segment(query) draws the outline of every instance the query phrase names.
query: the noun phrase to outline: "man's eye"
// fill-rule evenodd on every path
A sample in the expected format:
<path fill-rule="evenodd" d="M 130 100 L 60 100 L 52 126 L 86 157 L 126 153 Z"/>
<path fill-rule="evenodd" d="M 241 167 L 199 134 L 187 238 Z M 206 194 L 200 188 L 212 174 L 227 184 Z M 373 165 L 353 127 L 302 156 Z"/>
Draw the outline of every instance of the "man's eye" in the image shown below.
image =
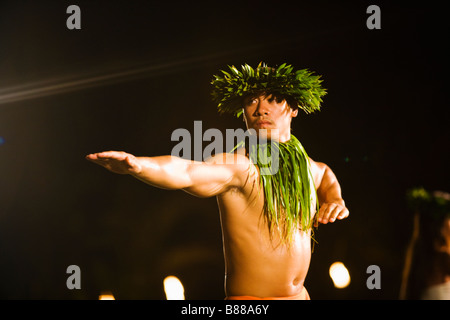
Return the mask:
<path fill-rule="evenodd" d="M 249 106 L 258 102 L 258 100 L 256 99 L 248 99 L 246 103 L 247 106 Z"/>

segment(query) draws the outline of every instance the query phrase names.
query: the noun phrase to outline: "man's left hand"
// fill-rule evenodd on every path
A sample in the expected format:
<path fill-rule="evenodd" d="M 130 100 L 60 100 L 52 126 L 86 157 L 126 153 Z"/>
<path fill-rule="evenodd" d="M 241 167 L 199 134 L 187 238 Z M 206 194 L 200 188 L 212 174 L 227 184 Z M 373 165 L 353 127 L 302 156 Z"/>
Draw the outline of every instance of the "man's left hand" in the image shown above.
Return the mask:
<path fill-rule="evenodd" d="M 326 224 L 329 222 L 332 223 L 336 221 L 336 219 L 342 220 L 343 219 L 347 218 L 349 215 L 349 211 L 345 206 L 345 205 L 333 202 L 329 202 L 331 203 L 323 203 L 320 207 L 315 224 L 315 228 L 316 226 L 317 228 L 319 223 Z"/>

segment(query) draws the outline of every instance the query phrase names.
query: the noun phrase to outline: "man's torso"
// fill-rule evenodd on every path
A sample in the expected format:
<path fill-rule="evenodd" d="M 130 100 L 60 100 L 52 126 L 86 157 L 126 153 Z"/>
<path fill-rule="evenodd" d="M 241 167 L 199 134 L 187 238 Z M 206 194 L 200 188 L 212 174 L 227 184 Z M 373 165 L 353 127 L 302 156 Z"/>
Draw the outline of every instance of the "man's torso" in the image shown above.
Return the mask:
<path fill-rule="evenodd" d="M 232 189 L 217 196 L 222 228 L 226 272 L 225 279 L 225 288 L 227 296 L 283 297 L 298 295 L 302 290 L 309 266 L 311 255 L 311 246 L 310 231 L 297 230 L 294 240 L 289 247 L 281 243 L 276 231 L 271 238 L 263 213 L 264 194 L 259 182 L 259 175 L 257 170 L 252 164 L 247 182 L 240 190 Z M 318 178 L 313 169 L 312 171 L 316 185 Z"/>

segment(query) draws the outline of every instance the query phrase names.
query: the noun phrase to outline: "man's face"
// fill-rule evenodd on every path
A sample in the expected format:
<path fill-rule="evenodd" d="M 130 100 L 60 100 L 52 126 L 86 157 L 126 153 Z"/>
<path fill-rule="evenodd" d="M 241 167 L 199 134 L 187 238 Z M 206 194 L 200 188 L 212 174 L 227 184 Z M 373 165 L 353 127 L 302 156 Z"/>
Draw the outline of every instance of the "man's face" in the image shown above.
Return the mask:
<path fill-rule="evenodd" d="M 278 129 L 279 142 L 287 142 L 290 138 L 290 130 L 292 118 L 297 116 L 298 112 L 298 109 L 292 110 L 285 100 L 278 102 L 269 95 L 267 96 L 261 95 L 258 97 L 244 99 L 243 115 L 248 129 L 255 129 L 257 133 L 261 129 L 267 129 L 267 139 L 276 138 L 274 129 Z"/>

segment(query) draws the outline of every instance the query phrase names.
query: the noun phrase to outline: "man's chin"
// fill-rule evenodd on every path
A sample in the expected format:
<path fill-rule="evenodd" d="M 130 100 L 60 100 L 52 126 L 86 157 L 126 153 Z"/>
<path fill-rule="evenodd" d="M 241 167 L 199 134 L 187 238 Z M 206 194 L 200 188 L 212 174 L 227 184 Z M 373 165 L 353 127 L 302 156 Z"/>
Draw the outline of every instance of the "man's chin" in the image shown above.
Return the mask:
<path fill-rule="evenodd" d="M 278 141 L 279 139 L 279 130 L 275 128 L 249 128 L 250 134 L 255 135 L 261 140 L 261 139 L 268 140 L 273 140 L 271 139 Z"/>
<path fill-rule="evenodd" d="M 258 136 L 258 140 L 263 140 L 272 141 L 270 140 L 278 141 L 279 139 L 279 135 L 278 133 L 266 132 L 260 132 L 256 135 Z"/>

